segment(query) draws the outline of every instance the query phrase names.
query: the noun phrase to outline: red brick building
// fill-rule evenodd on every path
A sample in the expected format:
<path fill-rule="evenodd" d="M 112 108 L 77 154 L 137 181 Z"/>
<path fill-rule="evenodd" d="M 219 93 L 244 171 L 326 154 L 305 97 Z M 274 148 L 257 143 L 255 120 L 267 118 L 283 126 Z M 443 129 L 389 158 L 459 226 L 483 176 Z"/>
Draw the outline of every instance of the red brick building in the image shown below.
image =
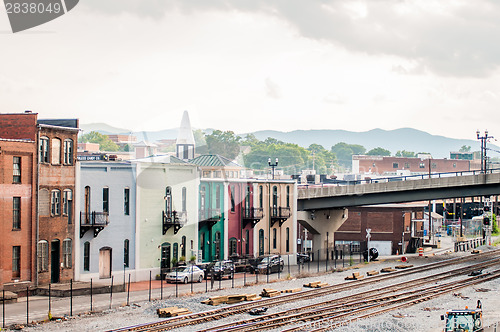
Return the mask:
<path fill-rule="evenodd" d="M 352 158 L 352 167 L 353 173 L 371 173 L 379 175 L 401 171 L 408 171 L 412 173 L 428 173 L 429 169 L 433 173 L 455 172 L 468 171 L 472 170 L 471 164 L 471 160 L 447 159 L 431 159 L 417 158 L 395 157 L 374 156 L 362 155 L 354 155 Z"/>
<path fill-rule="evenodd" d="M 74 150 L 77 142 L 78 128 L 78 119 L 37 120 L 37 114 L 28 111 L 24 113 L 10 114 L 0 114 L 0 138 L 4 139 L 1 146 L 7 142 L 14 144 L 11 158 L 1 156 L 2 170 L 2 180 L 0 190 L 2 204 L 13 205 L 2 208 L 2 212 L 7 214 L 2 220 L 2 230 L 14 225 L 20 213 L 21 231 L 12 232 L 2 242 L 0 255 L 2 259 L 2 283 L 18 280 L 28 280 L 36 284 L 46 284 L 50 282 L 65 282 L 73 278 L 73 254 L 75 226 L 73 195 L 75 189 L 76 167 L 76 154 Z M 17 183 L 8 182 L 9 173 L 16 182 L 16 169 L 21 169 L 21 186 L 27 187 L 22 191 Z M 23 144 L 31 146 L 24 151 L 15 151 Z M 20 197 L 20 210 L 17 206 L 16 197 Z M 29 266 L 29 272 L 22 269 Z M 23 241 L 30 244 L 19 245 Z M 20 272 L 16 271 L 19 265 Z M 15 158 L 21 156 L 21 160 Z"/>
<path fill-rule="evenodd" d="M 8 139 L 0 138 L 0 232 L 2 236 L 0 243 L 0 285 L 4 285 L 6 290 L 25 290 L 27 286 L 32 286 L 36 278 L 36 269 L 34 256 L 36 227 L 36 183 L 36 141 L 28 139 Z"/>
<path fill-rule="evenodd" d="M 354 207 L 348 209 L 348 218 L 340 228 L 334 234 L 335 244 L 352 243 L 358 245 L 366 241 L 366 229 L 371 229 L 370 247 L 376 247 L 381 255 L 389 255 L 403 252 L 401 243 L 404 236 L 404 250 L 405 252 L 412 247 L 412 236 L 416 234 L 420 229 L 416 230 L 417 224 L 413 220 L 422 220 L 425 206 L 424 202 L 420 204 L 392 204 L 372 206 Z"/>

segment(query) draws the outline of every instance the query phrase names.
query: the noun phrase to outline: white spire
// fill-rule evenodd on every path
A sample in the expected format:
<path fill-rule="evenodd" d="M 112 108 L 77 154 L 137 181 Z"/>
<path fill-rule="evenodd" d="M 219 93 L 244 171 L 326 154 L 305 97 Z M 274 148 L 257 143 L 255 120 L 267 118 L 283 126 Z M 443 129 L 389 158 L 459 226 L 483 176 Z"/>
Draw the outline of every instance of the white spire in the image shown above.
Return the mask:
<path fill-rule="evenodd" d="M 179 130 L 177 139 L 176 144 L 179 145 L 179 144 L 184 145 L 186 144 L 193 145 L 195 144 L 195 141 L 193 133 L 191 127 L 188 112 L 184 111 L 181 123 Z"/>

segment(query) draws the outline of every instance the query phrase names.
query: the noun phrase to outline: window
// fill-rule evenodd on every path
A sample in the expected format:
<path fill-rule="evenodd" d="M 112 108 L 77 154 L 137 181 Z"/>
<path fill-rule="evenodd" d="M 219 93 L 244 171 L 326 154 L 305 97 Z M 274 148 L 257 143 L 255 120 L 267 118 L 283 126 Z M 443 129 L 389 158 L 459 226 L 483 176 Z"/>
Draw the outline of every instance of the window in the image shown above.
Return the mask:
<path fill-rule="evenodd" d="M 262 208 L 263 208 L 263 186 L 261 186 L 263 185 L 259 186 L 259 207 Z"/>
<path fill-rule="evenodd" d="M 393 164 L 393 168 L 396 169 L 399 167 L 399 164 L 395 162 Z"/>
<path fill-rule="evenodd" d="M 39 143 L 39 161 L 42 163 L 49 163 L 49 141 L 48 137 L 41 137 Z"/>
<path fill-rule="evenodd" d="M 273 211 L 272 215 L 275 216 L 279 215 L 278 214 L 277 208 L 278 206 L 278 195 L 277 186 L 273 186 L 273 194 L 272 207 Z"/>
<path fill-rule="evenodd" d="M 218 230 L 215 234 L 214 243 L 215 241 L 215 258 L 219 260 L 221 259 L 221 234 Z"/>
<path fill-rule="evenodd" d="M 259 255 L 264 255 L 264 231 L 265 230 L 261 229 L 259 231 Z"/>
<path fill-rule="evenodd" d="M 49 216 L 50 214 L 50 191 L 44 188 L 39 190 L 39 215 L 42 216 Z"/>
<path fill-rule="evenodd" d="M 453 168 L 456 168 L 456 163 L 453 163 Z"/>
<path fill-rule="evenodd" d="M 59 165 L 61 162 L 61 140 L 57 138 L 53 138 L 55 139 L 52 139 L 51 158 L 51 163 L 55 165 Z"/>
<path fill-rule="evenodd" d="M 419 168 L 421 168 L 421 169 L 425 168 L 425 162 L 424 164 L 423 162 L 419 164 Z"/>
<path fill-rule="evenodd" d="M 19 197 L 13 197 L 13 224 L 12 228 L 16 230 L 20 229 L 21 227 L 21 198 Z"/>
<path fill-rule="evenodd" d="M 286 207 L 288 207 L 289 209 L 290 205 L 290 186 L 287 186 L 286 189 Z"/>
<path fill-rule="evenodd" d="M 168 218 L 172 216 L 172 194 L 171 187 L 166 187 L 166 194 L 164 198 L 165 200 L 165 212 Z"/>
<path fill-rule="evenodd" d="M 21 263 L 20 260 L 21 254 L 20 256 L 21 247 L 19 246 L 13 246 L 12 249 L 12 277 L 15 278 L 19 278 L 20 276 Z"/>
<path fill-rule="evenodd" d="M 229 256 L 232 256 L 237 255 L 237 241 L 234 237 L 229 240 Z"/>
<path fill-rule="evenodd" d="M 70 189 L 65 189 L 63 193 L 63 215 L 69 216 L 68 217 L 68 224 L 72 223 L 71 216 L 72 218 L 73 203 L 72 190 Z"/>
<path fill-rule="evenodd" d="M 220 185 L 217 185 L 216 188 L 216 204 L 215 208 L 219 209 L 220 207 L 221 209 L 221 195 L 220 197 L 221 192 Z"/>
<path fill-rule="evenodd" d="M 182 189 L 182 211 L 185 212 L 187 211 L 187 189 L 188 188 L 184 187 Z"/>
<path fill-rule="evenodd" d="M 205 208 L 206 200 L 206 190 L 205 186 L 201 186 L 200 191 L 200 210 L 203 211 L 204 211 L 206 207 Z"/>
<path fill-rule="evenodd" d="M 230 200 L 231 208 L 231 212 L 235 212 L 235 203 L 234 196 L 235 186 L 233 185 L 231 186 L 230 187 Z"/>
<path fill-rule="evenodd" d="M 37 262 L 38 272 L 43 272 L 48 271 L 48 242 L 44 240 L 42 240 L 38 242 L 37 249 Z"/>
<path fill-rule="evenodd" d="M 63 159 L 64 164 L 68 165 L 72 165 L 73 163 L 73 141 L 70 139 L 66 139 L 64 142 L 64 147 L 63 145 L 64 153 L 64 161 Z"/>
<path fill-rule="evenodd" d="M 13 183 L 21 183 L 21 157 L 18 157 L 14 156 L 13 159 Z"/>
<path fill-rule="evenodd" d="M 124 191 L 124 213 L 125 215 L 129 215 L 130 213 L 130 190 L 129 188 L 125 188 Z"/>
<path fill-rule="evenodd" d="M 437 164 L 436 163 L 432 163 L 431 166 L 433 169 L 437 167 Z"/>
<path fill-rule="evenodd" d="M 211 172 L 209 171 L 203 171 L 203 177 L 206 178 L 210 178 Z"/>
<path fill-rule="evenodd" d="M 60 199 L 61 195 L 60 194 L 60 190 L 52 190 L 51 195 L 51 214 L 54 216 L 60 215 Z"/>
<path fill-rule="evenodd" d="M 84 271 L 89 271 L 90 265 L 90 244 L 88 241 L 84 243 L 84 255 L 83 259 L 84 265 Z"/>
<path fill-rule="evenodd" d="M 249 247 L 250 245 L 250 233 L 248 229 L 246 230 L 245 239 L 245 251 L 247 255 L 250 253 Z"/>
<path fill-rule="evenodd" d="M 275 228 L 273 228 L 273 249 L 276 249 L 277 245 L 277 229 Z"/>
<path fill-rule="evenodd" d="M 103 190 L 103 198 L 102 196 L 103 204 L 103 212 L 109 213 L 109 189 L 108 187 L 104 187 Z"/>
<path fill-rule="evenodd" d="M 206 259 L 205 258 L 205 248 L 206 242 L 205 233 L 202 233 L 201 235 L 201 239 L 200 248 L 202 252 L 202 260 Z"/>
<path fill-rule="evenodd" d="M 63 267 L 66 268 L 72 268 L 72 240 L 70 239 L 66 239 L 64 240 L 63 241 Z"/>
<path fill-rule="evenodd" d="M 129 241 L 130 240 L 126 239 L 124 241 L 124 267 L 128 268 L 129 266 Z"/>
<path fill-rule="evenodd" d="M 287 227 L 286 230 L 286 252 L 289 252 L 290 250 L 290 240 L 289 227 Z"/>
<path fill-rule="evenodd" d="M 173 246 L 173 258 L 177 260 L 178 262 L 178 243 L 174 243 Z"/>
<path fill-rule="evenodd" d="M 181 241 L 181 256 L 186 257 L 186 236 L 182 236 Z"/>
<path fill-rule="evenodd" d="M 405 169 L 409 169 L 410 168 L 410 164 L 407 162 L 405 162 Z"/>

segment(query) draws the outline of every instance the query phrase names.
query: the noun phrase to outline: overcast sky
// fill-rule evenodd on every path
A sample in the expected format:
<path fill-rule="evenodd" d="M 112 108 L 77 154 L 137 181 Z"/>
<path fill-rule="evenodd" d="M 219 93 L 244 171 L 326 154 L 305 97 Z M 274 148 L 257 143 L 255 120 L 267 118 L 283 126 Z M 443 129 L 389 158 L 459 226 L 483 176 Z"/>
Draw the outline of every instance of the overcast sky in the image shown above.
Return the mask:
<path fill-rule="evenodd" d="M 188 110 L 194 127 L 230 130 L 240 133 L 266 129 L 289 131 L 297 129 L 342 129 L 356 131 L 410 127 L 449 137 L 474 139 L 477 128 L 500 137 L 500 2 L 479 0 L 448 1 L 344 0 L 82 0 L 73 10 L 56 20 L 24 32 L 12 34 L 5 10 L 0 9 L 0 112 L 21 112 L 29 108 L 43 118 L 76 117 L 83 123 L 101 122 L 133 130 L 160 130 L 179 126 L 183 110 Z"/>

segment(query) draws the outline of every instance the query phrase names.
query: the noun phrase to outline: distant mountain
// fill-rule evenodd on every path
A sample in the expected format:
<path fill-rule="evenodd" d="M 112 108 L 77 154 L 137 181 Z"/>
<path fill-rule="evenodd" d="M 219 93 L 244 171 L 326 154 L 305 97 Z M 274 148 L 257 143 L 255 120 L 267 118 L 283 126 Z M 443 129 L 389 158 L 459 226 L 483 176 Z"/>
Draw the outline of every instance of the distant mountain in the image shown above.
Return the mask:
<path fill-rule="evenodd" d="M 334 145 L 340 142 L 344 142 L 350 144 L 358 144 L 364 146 L 368 151 L 374 148 L 381 147 L 390 151 L 393 155 L 399 150 L 403 150 L 415 152 L 426 152 L 431 153 L 434 158 L 449 158 L 449 152 L 453 151 L 457 151 L 464 145 L 471 146 L 473 151 L 480 151 L 480 141 L 473 139 L 470 140 L 449 138 L 442 136 L 434 135 L 418 130 L 410 128 L 400 128 L 402 129 L 390 130 L 375 129 L 364 132 L 354 132 L 342 130 L 299 130 L 288 132 L 284 132 L 268 130 L 264 131 L 258 131 L 253 133 L 259 140 L 263 140 L 268 137 L 272 137 L 282 141 L 294 143 L 307 148 L 311 144 L 315 143 L 321 145 L 328 150 Z M 489 147 L 498 149 L 499 148 L 489 144 Z"/>
<path fill-rule="evenodd" d="M 375 129 L 363 132 L 354 132 L 342 130 L 299 130 L 286 132 L 267 130 L 250 133 L 260 140 L 265 140 L 268 136 L 285 142 L 294 143 L 306 148 L 311 144 L 315 143 L 321 145 L 328 150 L 334 145 L 340 142 L 344 142 L 350 144 L 358 144 L 364 146 L 368 151 L 374 148 L 381 147 L 390 151 L 393 155 L 399 150 L 403 150 L 415 152 L 424 152 L 431 153 L 434 158 L 449 158 L 450 151 L 457 151 L 464 145 L 471 146 L 473 151 L 480 151 L 480 141 L 473 139 L 457 139 L 436 135 L 432 135 L 423 131 L 410 128 L 400 128 L 402 129 L 389 130 Z M 136 136 L 138 141 L 147 140 L 153 142 L 162 139 L 175 139 L 177 136 L 178 128 L 158 131 L 140 132 L 131 132 L 126 129 L 113 127 L 103 123 L 82 124 L 81 127 L 85 133 L 91 131 L 97 131 L 104 134 L 130 134 Z M 488 143 L 489 147 L 500 151 L 500 147 Z M 207 129 L 203 131 L 210 133 L 214 129 Z M 243 137 L 247 134 L 239 134 Z"/>

